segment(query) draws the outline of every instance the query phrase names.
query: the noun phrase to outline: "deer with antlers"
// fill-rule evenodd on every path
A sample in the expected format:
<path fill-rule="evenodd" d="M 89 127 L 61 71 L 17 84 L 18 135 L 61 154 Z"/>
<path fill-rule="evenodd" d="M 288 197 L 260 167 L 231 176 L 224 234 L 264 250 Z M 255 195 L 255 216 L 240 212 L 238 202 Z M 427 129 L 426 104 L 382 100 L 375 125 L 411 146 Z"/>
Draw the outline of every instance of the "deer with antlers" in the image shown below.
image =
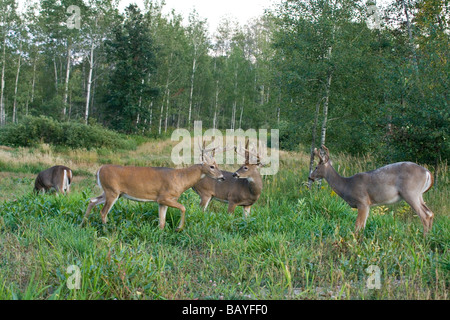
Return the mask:
<path fill-rule="evenodd" d="M 206 154 L 214 150 L 215 148 L 208 150 L 201 149 L 201 163 L 185 168 L 177 169 L 162 167 L 142 167 L 111 165 L 103 165 L 97 172 L 97 183 L 103 190 L 102 195 L 91 199 L 87 209 L 81 227 L 86 222 L 93 207 L 104 203 L 104 205 L 101 211 L 101 217 L 104 225 L 107 221 L 107 215 L 118 198 L 123 197 L 131 200 L 143 202 L 157 202 L 159 205 L 159 227 L 164 230 L 166 219 L 166 214 L 168 207 L 178 208 L 181 212 L 181 217 L 179 225 L 176 231 L 183 230 L 185 222 L 185 207 L 177 201 L 181 194 L 188 189 L 204 178 L 209 177 L 213 179 L 224 180 L 224 176 L 219 169 L 214 158 Z"/>
<path fill-rule="evenodd" d="M 199 195 L 201 199 L 200 205 L 205 211 L 207 208 L 212 198 L 213 199 L 228 203 L 228 213 L 234 213 L 236 206 L 242 206 L 246 217 L 250 214 L 252 205 L 259 199 L 262 189 L 262 180 L 258 169 L 263 165 L 261 161 L 261 155 L 249 151 L 249 141 L 247 139 L 245 151 L 245 162 L 236 172 L 221 171 L 226 181 L 218 181 L 210 178 L 206 178 L 198 182 L 193 186 L 193 190 Z M 234 148 L 236 153 L 242 154 L 235 146 Z M 250 155 L 254 156 L 254 161 L 250 161 Z"/>
<path fill-rule="evenodd" d="M 383 204 L 392 204 L 404 200 L 411 206 L 421 219 L 423 226 L 425 236 L 432 228 L 434 213 L 426 206 L 422 195 L 432 187 L 433 183 L 433 178 L 431 173 L 423 167 L 411 162 L 401 162 L 390 164 L 372 171 L 359 173 L 347 178 L 340 176 L 332 166 L 329 156 L 329 150 L 324 146 L 321 147 L 325 152 L 323 156 L 316 148 L 314 153 L 319 159 L 319 163 L 309 177 L 312 181 L 323 178 L 327 181 L 331 188 L 353 208 L 358 208 L 358 213 L 356 224 L 356 233 L 365 227 L 367 218 L 369 214 L 370 207 Z"/>

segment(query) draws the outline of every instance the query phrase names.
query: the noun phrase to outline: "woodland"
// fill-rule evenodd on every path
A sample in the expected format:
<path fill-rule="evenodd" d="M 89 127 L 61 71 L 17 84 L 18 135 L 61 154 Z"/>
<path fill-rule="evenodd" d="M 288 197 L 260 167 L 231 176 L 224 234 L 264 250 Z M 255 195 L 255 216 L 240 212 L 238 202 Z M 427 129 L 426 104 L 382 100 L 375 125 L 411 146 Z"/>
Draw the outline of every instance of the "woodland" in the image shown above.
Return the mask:
<path fill-rule="evenodd" d="M 204 128 L 232 129 L 271 128 L 280 130 L 280 147 L 285 150 L 307 150 L 311 146 L 325 144 L 336 151 L 357 154 L 372 153 L 382 163 L 409 160 L 436 166 L 447 160 L 450 153 L 449 132 L 449 3 L 443 0 L 397 0 L 383 3 L 342 0 L 287 0 L 276 3 L 261 16 L 241 25 L 231 18 L 224 18 L 214 32 L 209 32 L 207 19 L 193 10 L 186 19 L 178 12 L 163 13 L 164 1 L 145 0 L 143 9 L 133 4 L 119 12 L 117 0 L 51 0 L 27 1 L 20 9 L 17 0 L 2 0 L 0 6 L 0 77 L 0 143 L 14 146 L 27 145 L 27 138 L 45 140 L 46 125 L 51 122 L 100 126 L 122 133 L 156 137 L 169 134 L 174 128 L 191 128 L 194 121 L 201 120 Z M 23 134 L 21 140 L 7 134 L 14 127 Z M 34 132 L 28 126 L 16 127 L 21 123 L 34 123 Z"/>

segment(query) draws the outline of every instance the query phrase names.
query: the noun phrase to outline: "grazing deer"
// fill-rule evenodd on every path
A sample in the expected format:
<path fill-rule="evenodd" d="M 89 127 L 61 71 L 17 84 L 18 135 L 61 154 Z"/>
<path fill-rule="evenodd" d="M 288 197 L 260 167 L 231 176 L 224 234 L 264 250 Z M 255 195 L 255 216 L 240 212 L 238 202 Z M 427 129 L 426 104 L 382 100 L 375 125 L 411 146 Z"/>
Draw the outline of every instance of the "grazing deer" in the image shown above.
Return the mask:
<path fill-rule="evenodd" d="M 34 192 L 46 192 L 53 188 L 56 192 L 60 192 L 65 194 L 70 192 L 70 186 L 72 182 L 73 178 L 73 174 L 71 169 L 65 166 L 57 165 L 45 170 L 40 172 L 37 177 L 35 181 Z"/>
<path fill-rule="evenodd" d="M 311 181 L 322 178 L 327 181 L 331 188 L 353 208 L 358 208 L 358 213 L 356 224 L 356 232 L 364 229 L 371 205 L 392 204 L 404 200 L 411 206 L 421 219 L 424 230 L 424 235 L 432 229 L 433 218 L 434 214 L 426 205 L 423 199 L 422 195 L 432 187 L 433 183 L 433 178 L 430 172 L 423 167 L 411 162 L 400 162 L 388 165 L 369 172 L 359 173 L 347 178 L 341 177 L 332 166 L 329 156 L 329 150 L 324 145 L 322 148 L 326 154 L 322 156 L 316 148 L 314 152 L 319 159 L 319 163 L 310 176 Z"/>
<path fill-rule="evenodd" d="M 156 201 L 159 205 L 159 227 L 164 230 L 166 219 L 166 214 L 168 207 L 178 208 L 181 212 L 181 218 L 180 223 L 176 231 L 180 231 L 184 228 L 185 220 L 185 207 L 177 201 L 181 194 L 199 181 L 206 177 L 222 180 L 224 179 L 223 175 L 220 171 L 213 157 L 210 157 L 205 153 L 211 151 L 202 149 L 201 156 L 201 164 L 194 165 L 187 168 L 177 169 L 161 167 L 142 167 L 111 165 L 103 165 L 97 172 L 97 183 L 103 190 L 103 194 L 95 198 L 91 198 L 81 226 L 86 222 L 92 208 L 97 205 L 104 204 L 101 213 L 102 222 L 106 225 L 107 219 L 107 215 L 119 197 L 123 197 L 134 201 L 147 202 Z"/>
<path fill-rule="evenodd" d="M 256 163 L 250 163 L 248 145 L 247 140 L 245 154 L 245 163 L 235 172 L 221 171 L 226 180 L 222 182 L 209 178 L 203 179 L 193 186 L 193 190 L 199 195 L 201 199 L 200 205 L 205 211 L 212 198 L 224 202 L 228 202 L 228 212 L 232 214 L 237 206 L 242 206 L 246 217 L 250 214 L 251 206 L 259 199 L 262 189 L 262 180 L 258 169 L 262 166 L 260 155 L 255 155 L 256 159 Z M 234 150 L 238 153 L 236 146 Z"/>

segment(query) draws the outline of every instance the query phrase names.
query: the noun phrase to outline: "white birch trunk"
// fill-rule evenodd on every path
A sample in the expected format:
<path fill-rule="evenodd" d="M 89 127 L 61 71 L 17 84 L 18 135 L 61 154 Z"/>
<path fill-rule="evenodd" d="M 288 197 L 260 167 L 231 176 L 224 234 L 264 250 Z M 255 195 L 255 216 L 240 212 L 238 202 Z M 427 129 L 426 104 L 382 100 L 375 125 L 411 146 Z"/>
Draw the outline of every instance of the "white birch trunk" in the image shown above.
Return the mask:
<path fill-rule="evenodd" d="M 55 89 L 57 93 L 58 91 L 58 75 L 56 61 L 56 56 L 55 56 L 53 61 L 54 65 L 55 81 Z"/>
<path fill-rule="evenodd" d="M 323 112 L 323 119 L 321 133 L 321 146 L 325 144 L 327 127 L 328 115 L 328 109 L 330 93 L 330 89 L 332 78 L 332 71 L 330 71 L 327 80 L 326 86 L 324 103 Z"/>
<path fill-rule="evenodd" d="M 67 111 L 67 107 L 69 90 L 69 82 L 70 74 L 71 54 L 71 47 L 68 43 L 67 58 L 66 76 L 65 83 L 65 88 L 63 102 L 64 107 L 63 110 L 63 116 L 65 116 Z"/>
<path fill-rule="evenodd" d="M 164 109 L 164 99 L 161 104 L 160 118 L 159 121 L 159 128 L 158 132 L 160 136 L 161 135 L 162 125 L 162 121 Z"/>
<path fill-rule="evenodd" d="M 149 107 L 149 126 L 151 132 L 152 122 L 152 117 L 153 105 L 153 101 L 151 101 Z"/>
<path fill-rule="evenodd" d="M 217 127 L 217 116 L 218 106 L 219 88 L 219 80 L 216 80 L 216 85 L 215 102 L 215 108 L 213 120 L 213 128 L 216 129 Z"/>
<path fill-rule="evenodd" d="M 241 130 L 242 126 L 241 128 L 243 113 L 245 100 L 245 96 L 242 97 L 242 102 L 240 115 L 239 122 L 239 127 Z"/>
<path fill-rule="evenodd" d="M 19 51 L 18 63 L 15 82 L 14 96 L 13 105 L 13 110 L 12 121 L 14 124 L 17 120 L 17 100 L 18 84 L 20 71 L 21 65 L 21 54 L 22 44 L 20 44 Z"/>
<path fill-rule="evenodd" d="M 316 133 L 319 117 L 320 106 L 323 100 L 324 99 L 320 98 L 316 105 L 315 116 L 314 122 L 312 130 L 312 140 L 310 154 L 310 158 L 309 173 L 308 177 L 311 175 L 314 169 L 314 156 L 315 158 L 314 150 L 316 147 L 315 145 L 316 141 L 317 131 Z M 308 189 L 311 189 L 312 184 L 312 180 L 308 179 Z"/>
<path fill-rule="evenodd" d="M 195 75 L 196 67 L 196 53 L 194 53 L 193 63 L 192 66 L 191 83 L 189 100 L 189 104 L 188 123 L 188 127 L 190 128 L 191 119 L 192 111 L 193 96 L 194 84 Z"/>
<path fill-rule="evenodd" d="M 2 70 L 1 80 L 0 93 L 0 125 L 5 125 L 6 123 L 6 113 L 4 99 L 5 78 L 5 74 L 6 56 L 6 35 L 3 44 L 3 49 Z"/>
<path fill-rule="evenodd" d="M 170 100 L 170 89 L 167 89 L 167 103 L 166 108 L 165 125 L 165 132 L 167 132 L 168 122 L 168 115 Z"/>
<path fill-rule="evenodd" d="M 94 65 L 94 41 L 92 40 L 91 44 L 90 57 L 89 61 L 90 63 L 88 79 L 87 88 L 87 92 L 85 110 L 85 114 L 84 119 L 86 125 L 88 122 L 89 114 L 89 110 L 91 91 L 92 81 Z"/>
<path fill-rule="evenodd" d="M 33 71 L 32 83 L 31 94 L 31 103 L 35 102 L 34 101 L 35 90 L 36 74 L 37 56 L 36 56 L 34 60 Z M 27 109 L 27 113 L 28 115 L 28 111 Z"/>

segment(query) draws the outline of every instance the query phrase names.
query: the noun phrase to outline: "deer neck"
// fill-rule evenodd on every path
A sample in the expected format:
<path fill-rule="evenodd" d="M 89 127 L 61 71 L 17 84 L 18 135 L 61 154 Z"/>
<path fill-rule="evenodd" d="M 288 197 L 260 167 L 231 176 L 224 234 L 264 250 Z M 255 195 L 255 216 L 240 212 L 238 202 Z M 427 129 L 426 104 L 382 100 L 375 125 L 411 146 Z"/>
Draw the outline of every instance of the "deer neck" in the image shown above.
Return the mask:
<path fill-rule="evenodd" d="M 187 168 L 177 169 L 177 175 L 180 179 L 180 184 L 185 191 L 195 185 L 198 181 L 205 177 L 205 174 L 202 173 L 201 166 L 200 164 L 196 164 Z"/>
<path fill-rule="evenodd" d="M 330 165 L 328 169 L 326 170 L 324 178 L 326 178 L 325 179 L 336 194 L 345 199 L 345 190 L 347 186 L 347 178 L 345 178 L 339 175 L 335 169 Z"/>
<path fill-rule="evenodd" d="M 261 193 L 262 189 L 262 180 L 260 175 L 259 174 L 248 178 L 247 177 L 247 181 L 249 182 L 249 188 L 250 192 L 254 195 L 258 195 Z"/>

